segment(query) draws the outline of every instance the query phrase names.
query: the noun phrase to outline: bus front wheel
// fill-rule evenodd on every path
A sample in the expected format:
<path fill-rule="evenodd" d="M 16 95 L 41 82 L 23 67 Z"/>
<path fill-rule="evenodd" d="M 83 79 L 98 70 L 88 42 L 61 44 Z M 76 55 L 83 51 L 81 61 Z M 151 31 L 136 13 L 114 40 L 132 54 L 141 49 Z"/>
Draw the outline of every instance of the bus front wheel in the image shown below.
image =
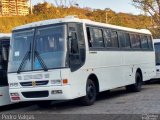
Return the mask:
<path fill-rule="evenodd" d="M 80 99 L 82 104 L 88 106 L 94 104 L 95 100 L 96 102 L 96 97 L 97 95 L 95 83 L 90 79 L 87 80 L 86 89 L 86 96 L 85 96 Z"/>

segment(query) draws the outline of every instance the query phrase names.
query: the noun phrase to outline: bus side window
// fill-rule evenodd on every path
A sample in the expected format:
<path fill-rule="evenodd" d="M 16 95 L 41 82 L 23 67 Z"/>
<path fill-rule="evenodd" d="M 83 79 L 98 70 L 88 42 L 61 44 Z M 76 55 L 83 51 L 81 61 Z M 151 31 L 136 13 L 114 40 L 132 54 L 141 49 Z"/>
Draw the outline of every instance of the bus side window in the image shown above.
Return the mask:
<path fill-rule="evenodd" d="M 130 45 L 130 41 L 129 34 L 121 31 L 118 32 L 118 37 L 120 44 L 121 48 L 130 48 L 131 46 Z"/>
<path fill-rule="evenodd" d="M 87 27 L 87 35 L 89 47 L 92 47 L 91 40 L 90 29 L 91 28 Z"/>
<path fill-rule="evenodd" d="M 131 48 L 131 43 L 129 33 L 125 33 L 125 37 L 126 45 L 125 47 L 127 48 Z"/>
<path fill-rule="evenodd" d="M 91 37 L 92 41 L 91 39 L 92 43 L 92 47 L 97 48 L 105 47 L 104 46 L 104 42 L 102 30 L 97 28 L 91 28 Z"/>
<path fill-rule="evenodd" d="M 111 31 L 111 35 L 112 47 L 114 48 L 118 48 L 119 46 L 118 42 L 118 38 L 117 31 Z"/>
<path fill-rule="evenodd" d="M 148 37 L 148 44 L 150 49 L 153 49 L 153 43 L 152 38 L 149 34 L 147 37 Z"/>
<path fill-rule="evenodd" d="M 136 34 L 138 35 L 132 34 L 130 34 L 130 37 L 132 48 L 137 48 L 135 49 L 141 48 L 140 37 L 140 35 Z"/>
<path fill-rule="evenodd" d="M 96 48 L 101 48 L 105 46 L 104 43 L 103 34 L 102 29 L 96 28 L 94 28 L 92 27 L 93 28 L 89 27 L 91 28 L 87 27 L 87 35 L 88 39 L 89 47 Z"/>
<path fill-rule="evenodd" d="M 110 48 L 111 47 L 112 47 L 111 33 L 110 29 L 105 29 L 104 32 L 104 37 L 106 45 L 106 46 Z"/>
<path fill-rule="evenodd" d="M 148 39 L 146 35 L 141 35 L 141 42 L 142 48 L 146 49 L 149 48 Z"/>

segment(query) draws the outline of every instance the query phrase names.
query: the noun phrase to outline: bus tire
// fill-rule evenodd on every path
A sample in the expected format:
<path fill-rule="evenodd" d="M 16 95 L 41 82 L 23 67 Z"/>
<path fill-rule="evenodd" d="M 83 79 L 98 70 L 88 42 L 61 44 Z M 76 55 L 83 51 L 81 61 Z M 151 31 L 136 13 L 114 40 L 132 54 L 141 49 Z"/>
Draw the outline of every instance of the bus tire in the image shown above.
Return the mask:
<path fill-rule="evenodd" d="M 87 80 L 86 89 L 86 96 L 85 96 L 80 99 L 83 106 L 84 105 L 86 106 L 93 105 L 96 100 L 96 97 L 97 95 L 95 83 L 94 84 L 93 80 L 89 79 Z"/>
<path fill-rule="evenodd" d="M 51 106 L 52 102 L 53 101 L 39 101 L 36 103 L 38 107 L 43 108 L 49 108 Z"/>
<path fill-rule="evenodd" d="M 143 82 L 141 74 L 138 72 L 136 72 L 135 79 L 135 84 L 130 85 L 126 86 L 126 90 L 130 92 L 140 92 L 141 90 L 142 84 L 142 80 Z"/>

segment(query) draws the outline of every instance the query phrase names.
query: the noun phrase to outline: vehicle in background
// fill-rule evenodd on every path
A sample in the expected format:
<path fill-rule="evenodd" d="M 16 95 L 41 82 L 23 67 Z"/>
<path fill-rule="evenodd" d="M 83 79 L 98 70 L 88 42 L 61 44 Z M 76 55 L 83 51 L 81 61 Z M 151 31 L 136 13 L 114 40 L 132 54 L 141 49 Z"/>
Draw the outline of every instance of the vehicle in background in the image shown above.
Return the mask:
<path fill-rule="evenodd" d="M 160 79 L 160 39 L 155 39 L 153 40 L 155 49 L 155 53 L 156 65 L 155 63 L 156 67 L 156 76 L 152 79 Z"/>
<path fill-rule="evenodd" d="M 11 34 L 6 34 L 0 33 L 0 106 L 8 105 L 12 103 L 11 102 L 9 94 L 9 90 L 8 83 L 7 74 L 8 60 L 8 56 L 9 50 L 10 40 Z"/>
<path fill-rule="evenodd" d="M 17 27 L 13 30 L 13 35 L 12 35 L 8 69 L 9 91 L 12 102 L 27 101 L 42 101 L 37 104 L 41 107 L 49 106 L 52 100 L 67 100 L 79 98 L 84 105 L 92 105 L 95 101 L 98 93 L 104 91 L 120 87 L 125 86 L 128 91 L 133 91 L 137 92 L 141 90 L 142 82 L 150 79 L 156 74 L 155 67 L 155 55 L 153 47 L 151 31 L 134 29 L 101 23 L 83 19 L 80 19 L 73 16 L 69 16 L 64 18 L 42 21 L 29 24 Z"/>

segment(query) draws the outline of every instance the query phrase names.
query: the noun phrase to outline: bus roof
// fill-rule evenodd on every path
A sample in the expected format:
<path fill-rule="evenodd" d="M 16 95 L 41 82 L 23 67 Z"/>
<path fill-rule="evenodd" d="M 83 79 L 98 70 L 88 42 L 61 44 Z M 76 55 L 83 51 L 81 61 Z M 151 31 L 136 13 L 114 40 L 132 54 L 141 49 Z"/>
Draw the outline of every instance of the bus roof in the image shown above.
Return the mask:
<path fill-rule="evenodd" d="M 86 19 L 80 19 L 74 16 L 68 16 L 64 18 L 53 19 L 47 20 L 36 22 L 30 23 L 25 25 L 19 26 L 13 29 L 13 31 L 16 30 L 24 29 L 29 28 L 33 28 L 35 27 L 47 25 L 60 23 L 75 22 L 79 22 L 87 24 L 99 26 L 111 28 L 115 29 L 128 31 L 130 32 L 134 32 L 146 34 L 151 34 L 151 32 L 149 30 L 145 29 L 136 29 L 124 27 L 114 25 L 102 23 L 93 21 Z"/>
<path fill-rule="evenodd" d="M 9 39 L 11 37 L 11 33 L 0 33 L 0 39 L 7 39 L 5 38 Z"/>

